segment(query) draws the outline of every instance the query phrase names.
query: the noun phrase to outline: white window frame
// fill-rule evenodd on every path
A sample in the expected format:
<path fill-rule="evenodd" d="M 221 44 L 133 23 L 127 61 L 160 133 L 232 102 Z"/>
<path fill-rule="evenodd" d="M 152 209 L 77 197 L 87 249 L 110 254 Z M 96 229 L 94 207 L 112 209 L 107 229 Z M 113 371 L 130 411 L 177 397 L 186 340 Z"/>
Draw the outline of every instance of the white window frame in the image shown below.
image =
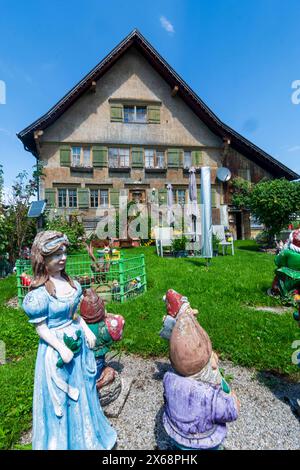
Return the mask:
<path fill-rule="evenodd" d="M 189 150 L 185 150 L 184 153 L 184 168 L 187 169 L 191 168 L 192 166 L 192 152 Z M 187 163 L 187 159 L 189 159 L 189 163 Z"/>
<path fill-rule="evenodd" d="M 143 105 L 136 105 L 124 104 L 123 107 L 123 117 L 124 123 L 147 123 L 147 106 Z M 130 114 L 133 116 L 133 120 L 125 120 L 125 109 L 128 108 L 133 108 L 133 113 Z M 144 108 L 145 110 L 144 118 L 142 119 L 138 119 L 137 107 L 138 108 Z"/>
<path fill-rule="evenodd" d="M 110 147 L 108 151 L 109 159 L 109 168 L 129 168 L 130 164 L 130 151 L 129 147 Z"/>
<path fill-rule="evenodd" d="M 154 169 L 161 169 L 165 168 L 165 152 L 164 150 L 150 149 L 145 149 L 144 154 L 145 152 L 145 168 Z M 158 163 L 158 153 L 163 155 L 159 155 L 159 157 L 162 157 L 162 165 Z M 152 159 L 152 163 L 150 166 L 150 157 Z M 152 154 L 149 153 L 151 152 Z"/>
<path fill-rule="evenodd" d="M 91 148 L 87 146 L 72 146 L 71 149 L 71 167 L 79 167 L 88 168 L 92 167 L 91 156 Z M 88 161 L 86 161 L 86 152 L 89 152 L 89 157 Z M 76 149 L 76 152 L 73 151 Z M 79 152 L 78 154 L 78 150 L 79 148 Z"/>
<path fill-rule="evenodd" d="M 58 207 L 61 208 L 77 208 L 78 206 L 78 199 L 77 188 L 57 188 L 58 196 Z M 76 193 L 75 199 L 76 203 L 76 205 L 74 204 L 70 205 L 70 201 L 75 196 L 71 196 L 71 199 L 70 196 L 69 191 L 75 191 Z M 63 197 L 63 201 L 65 201 L 65 205 L 60 205 L 60 201 L 62 198 Z M 64 191 L 65 195 L 65 196 L 60 196 L 60 191 Z"/>
<path fill-rule="evenodd" d="M 186 198 L 187 194 L 186 192 L 187 190 L 183 188 L 180 188 L 175 190 L 176 198 L 176 203 L 180 205 L 184 205 L 186 202 Z M 184 192 L 184 198 L 183 202 L 181 197 L 179 197 L 179 193 L 181 193 Z"/>

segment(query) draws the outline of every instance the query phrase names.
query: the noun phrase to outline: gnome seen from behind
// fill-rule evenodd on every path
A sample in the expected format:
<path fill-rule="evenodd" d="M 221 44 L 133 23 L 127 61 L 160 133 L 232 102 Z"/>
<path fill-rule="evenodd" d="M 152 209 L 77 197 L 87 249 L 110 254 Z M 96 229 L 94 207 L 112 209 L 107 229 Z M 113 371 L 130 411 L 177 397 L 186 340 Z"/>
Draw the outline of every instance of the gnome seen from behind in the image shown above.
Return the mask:
<path fill-rule="evenodd" d="M 84 296 L 80 306 L 80 314 L 96 337 L 96 344 L 94 348 L 94 353 L 96 361 L 97 367 L 96 385 L 98 390 L 112 382 L 115 378 L 116 372 L 113 368 L 106 365 L 105 356 L 109 350 L 114 341 L 121 341 L 125 322 L 124 318 L 120 315 L 106 314 L 104 302 L 93 289 L 86 289 L 83 294 Z"/>
<path fill-rule="evenodd" d="M 196 318 L 198 311 L 191 308 L 188 299 L 170 288 L 164 298 L 167 310 L 167 315 L 164 319 L 164 325 L 160 335 L 170 341 L 169 355 L 173 370 L 166 373 L 163 380 L 165 406 L 164 404 L 163 423 L 166 431 L 175 446 L 181 449 L 220 449 L 227 433 L 226 423 L 237 419 L 240 405 L 236 396 L 224 379 L 219 371 L 217 354 L 213 351 L 210 339 L 205 330 L 201 327 Z"/>

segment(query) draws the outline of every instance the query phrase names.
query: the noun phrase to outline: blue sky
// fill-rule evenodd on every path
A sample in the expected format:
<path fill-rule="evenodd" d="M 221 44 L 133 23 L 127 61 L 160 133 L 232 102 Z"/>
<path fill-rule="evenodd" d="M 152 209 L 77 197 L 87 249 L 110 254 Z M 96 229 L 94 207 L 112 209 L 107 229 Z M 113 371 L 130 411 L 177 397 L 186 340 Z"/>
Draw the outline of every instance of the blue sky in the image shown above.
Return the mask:
<path fill-rule="evenodd" d="M 300 0 L 163 0 L 124 0 L 74 0 L 70 1 L 18 0 L 14 1 L 0 0 L 0 80 L 6 84 L 6 104 L 0 104 L 0 161 L 4 166 L 5 186 L 10 186 L 17 173 L 24 169 L 30 171 L 36 159 L 25 150 L 15 134 L 42 115 L 68 91 L 134 28 L 138 28 L 166 60 L 217 115 L 224 122 L 295 171 L 300 173 L 300 106 L 292 103 L 292 82 L 300 79 Z"/>

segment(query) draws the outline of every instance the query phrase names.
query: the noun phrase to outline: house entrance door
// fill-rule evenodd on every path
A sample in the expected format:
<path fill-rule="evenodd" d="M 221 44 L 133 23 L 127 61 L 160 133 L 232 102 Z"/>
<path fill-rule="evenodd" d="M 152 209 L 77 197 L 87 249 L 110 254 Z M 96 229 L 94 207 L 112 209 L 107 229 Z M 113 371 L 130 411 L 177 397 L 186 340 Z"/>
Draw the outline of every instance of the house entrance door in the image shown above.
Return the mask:
<path fill-rule="evenodd" d="M 136 203 L 145 203 L 145 190 L 141 189 L 131 189 L 129 195 L 130 193 L 130 201 L 132 201 Z"/>

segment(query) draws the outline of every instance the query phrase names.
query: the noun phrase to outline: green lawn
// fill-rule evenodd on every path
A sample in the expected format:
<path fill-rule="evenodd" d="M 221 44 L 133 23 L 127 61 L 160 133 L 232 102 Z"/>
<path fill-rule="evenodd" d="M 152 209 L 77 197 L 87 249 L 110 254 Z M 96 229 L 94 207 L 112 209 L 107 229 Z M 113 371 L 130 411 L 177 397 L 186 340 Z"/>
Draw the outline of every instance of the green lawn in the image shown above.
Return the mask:
<path fill-rule="evenodd" d="M 201 259 L 189 259 L 157 258 L 154 247 L 140 248 L 127 251 L 125 256 L 133 256 L 140 253 L 145 253 L 148 287 L 148 292 L 123 304 L 113 303 L 108 305 L 108 311 L 122 314 L 126 319 L 124 339 L 120 345 L 121 349 L 146 356 L 166 355 L 168 351 L 168 343 L 160 339 L 159 334 L 165 309 L 162 298 L 168 288 L 172 288 L 189 297 L 192 307 L 199 309 L 199 321 L 210 335 L 214 347 L 223 358 L 227 358 L 238 364 L 288 375 L 293 378 L 297 376 L 298 368 L 291 363 L 291 343 L 300 336 L 300 330 L 290 314 L 279 315 L 252 310 L 247 306 L 264 305 L 278 305 L 277 301 L 267 296 L 266 291 L 272 282 L 274 267 L 273 256 L 258 252 L 253 242 L 245 241 L 236 243 L 236 256 L 216 257 L 208 269 Z M 34 360 L 38 341 L 33 327 L 27 323 L 27 319 L 22 311 L 4 307 L 4 302 L 16 293 L 15 278 L 12 276 L 0 282 L 0 324 L 1 338 L 6 344 L 8 363 L 0 368 L 0 448 L 8 448 L 18 441 L 20 434 L 30 426 L 31 419 L 30 415 L 33 387 Z"/>

